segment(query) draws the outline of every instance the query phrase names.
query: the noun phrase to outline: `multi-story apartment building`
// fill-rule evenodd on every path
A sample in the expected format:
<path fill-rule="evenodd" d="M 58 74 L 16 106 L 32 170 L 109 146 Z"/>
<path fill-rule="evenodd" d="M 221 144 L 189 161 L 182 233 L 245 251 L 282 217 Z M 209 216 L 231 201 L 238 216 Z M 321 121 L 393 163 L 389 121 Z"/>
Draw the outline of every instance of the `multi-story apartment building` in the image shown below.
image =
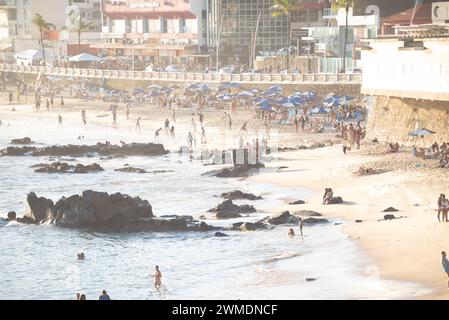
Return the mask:
<path fill-rule="evenodd" d="M 78 42 L 77 36 L 74 32 L 70 32 L 63 38 L 60 37 L 61 30 L 67 25 L 68 15 L 76 11 L 85 21 L 92 22 L 92 26 L 82 34 L 84 39 L 97 40 L 100 38 L 101 19 L 100 6 L 100 0 L 0 0 L 0 12 L 1 26 L 4 31 L 0 34 L 6 34 L 7 29 L 7 40 L 16 52 L 28 49 L 36 49 L 40 48 L 40 36 L 38 28 L 33 23 L 33 19 L 36 13 L 41 14 L 47 22 L 51 23 L 55 26 L 55 30 L 45 33 L 45 41 L 46 51 L 49 51 L 48 57 L 66 54 L 70 44 L 74 44 Z"/>
<path fill-rule="evenodd" d="M 107 53 L 114 53 L 118 55 L 138 56 L 151 59 L 158 58 L 171 60 L 199 54 L 206 44 L 206 0 L 153 0 L 149 1 L 137 0 L 103 0 L 102 7 L 103 18 L 102 31 L 103 43 L 92 46 L 101 49 Z"/>

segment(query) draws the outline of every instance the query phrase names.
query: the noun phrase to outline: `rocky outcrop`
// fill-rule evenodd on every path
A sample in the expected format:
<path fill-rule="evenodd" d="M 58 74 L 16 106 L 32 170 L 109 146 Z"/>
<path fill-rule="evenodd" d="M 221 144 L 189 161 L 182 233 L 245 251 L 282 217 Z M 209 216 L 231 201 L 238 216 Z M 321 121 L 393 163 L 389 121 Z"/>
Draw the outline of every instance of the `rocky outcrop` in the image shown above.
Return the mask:
<path fill-rule="evenodd" d="M 342 204 L 343 202 L 343 201 L 342 197 L 334 197 L 330 199 L 329 199 L 327 203 L 328 205 L 333 204 Z"/>
<path fill-rule="evenodd" d="M 303 219 L 303 224 L 306 225 L 313 225 L 320 224 L 329 223 L 328 219 L 320 218 L 308 217 L 310 218 Z"/>
<path fill-rule="evenodd" d="M 26 137 L 19 139 L 12 139 L 10 143 L 10 144 L 23 145 L 27 145 L 35 143 L 30 139 L 32 138 Z"/>
<path fill-rule="evenodd" d="M 310 217 L 317 217 L 322 216 L 322 214 L 315 211 L 307 210 L 301 210 L 294 213 L 296 215 Z"/>
<path fill-rule="evenodd" d="M 232 200 L 226 200 L 220 204 L 216 207 L 208 211 L 216 214 L 216 218 L 219 219 L 228 219 L 241 217 L 241 215 L 239 214 L 246 213 L 253 213 L 257 210 L 253 207 L 255 206 L 247 205 L 237 205 L 232 202 Z"/>
<path fill-rule="evenodd" d="M 117 169 L 113 170 L 116 172 L 133 173 L 149 173 L 143 169 L 131 167 L 124 167 L 122 168 Z"/>
<path fill-rule="evenodd" d="M 222 198 L 230 200 L 249 200 L 251 201 L 264 199 L 262 197 L 249 193 L 245 193 L 239 190 L 234 190 L 229 192 L 223 193 L 221 194 L 221 198 Z"/>
<path fill-rule="evenodd" d="M 221 232 L 216 232 L 214 236 L 217 237 L 228 237 L 230 236 L 226 234 Z"/>
<path fill-rule="evenodd" d="M 257 230 L 264 229 L 268 226 L 262 222 L 264 221 L 260 221 L 258 222 L 242 222 L 234 223 L 232 227 L 232 230 L 249 231 L 255 231 Z"/>
<path fill-rule="evenodd" d="M 238 165 L 234 167 L 229 168 L 225 168 L 208 172 L 202 175 L 213 176 L 222 178 L 243 177 L 247 177 L 251 175 L 252 174 L 259 172 L 260 169 L 265 167 L 264 165 L 260 163 L 255 163 L 257 164 L 248 164 Z"/>
<path fill-rule="evenodd" d="M 134 232 L 153 231 L 157 232 L 166 231 L 208 231 L 217 229 L 202 222 L 195 221 L 191 216 L 173 216 L 162 218 L 154 218 L 152 208 L 149 202 L 138 197 L 132 197 L 118 193 L 110 195 L 106 193 L 91 191 L 82 192 L 82 195 L 74 195 L 67 198 L 64 197 L 55 203 L 51 200 L 44 198 L 38 198 L 35 193 L 30 193 L 27 197 L 27 209 L 24 217 L 16 220 L 20 222 L 37 224 L 46 223 L 50 223 L 63 228 L 87 229 L 102 232 Z"/>
<path fill-rule="evenodd" d="M 399 210 L 393 207 L 388 207 L 388 208 L 382 211 L 383 212 L 398 212 Z"/>
<path fill-rule="evenodd" d="M 279 215 L 274 217 L 268 218 L 266 221 L 266 223 L 273 225 L 292 224 L 297 224 L 299 221 L 300 220 L 296 217 L 292 215 L 291 215 L 289 211 L 284 211 L 286 212 L 283 212 Z"/>
<path fill-rule="evenodd" d="M 289 203 L 289 205 L 298 205 L 305 204 L 305 201 L 301 200 L 299 200 Z"/>
<path fill-rule="evenodd" d="M 83 156 L 91 154 L 97 154 L 103 157 L 140 156 L 153 156 L 164 155 L 168 153 L 161 144 L 147 143 L 149 144 L 140 143 L 124 144 L 120 146 L 107 143 L 98 143 L 95 145 L 75 145 L 53 146 L 39 148 L 26 146 L 22 147 L 10 147 L 0 150 L 0 155 L 5 156 L 21 156 L 25 155 L 38 156 L 70 156 L 72 157 Z"/>
<path fill-rule="evenodd" d="M 50 164 L 41 164 L 33 165 L 32 168 L 38 168 L 33 172 L 44 173 L 68 173 L 83 174 L 93 172 L 100 172 L 104 170 L 99 164 L 95 163 L 88 165 L 76 164 L 78 165 L 71 165 L 67 163 L 55 162 Z"/>

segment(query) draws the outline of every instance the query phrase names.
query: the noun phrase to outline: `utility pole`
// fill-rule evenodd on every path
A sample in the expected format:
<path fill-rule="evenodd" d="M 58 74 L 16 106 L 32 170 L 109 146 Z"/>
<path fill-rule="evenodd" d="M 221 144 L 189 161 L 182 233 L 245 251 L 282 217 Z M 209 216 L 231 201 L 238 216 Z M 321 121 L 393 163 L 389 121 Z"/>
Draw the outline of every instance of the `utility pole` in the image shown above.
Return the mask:
<path fill-rule="evenodd" d="M 256 52 L 257 38 L 260 21 L 262 13 L 262 9 L 259 13 L 256 26 L 254 37 L 253 48 L 252 54 L 253 52 L 252 59 L 252 64 L 254 67 L 254 62 L 256 58 Z"/>

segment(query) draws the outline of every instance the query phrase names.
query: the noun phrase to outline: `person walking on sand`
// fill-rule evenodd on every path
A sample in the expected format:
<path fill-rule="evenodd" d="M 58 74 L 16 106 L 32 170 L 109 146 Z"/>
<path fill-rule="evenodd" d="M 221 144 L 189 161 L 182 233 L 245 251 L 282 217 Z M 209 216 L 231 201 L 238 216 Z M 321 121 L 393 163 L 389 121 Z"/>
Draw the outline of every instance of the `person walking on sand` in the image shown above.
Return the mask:
<path fill-rule="evenodd" d="M 48 97 L 46 100 L 46 105 L 47 111 L 50 111 L 50 103 Z"/>
<path fill-rule="evenodd" d="M 163 129 L 161 128 L 160 128 L 156 130 L 155 133 L 155 142 L 158 142 L 159 141 L 160 131 Z"/>
<path fill-rule="evenodd" d="M 205 144 L 207 143 L 206 138 L 206 133 L 204 127 L 201 127 L 202 131 L 201 138 L 201 144 Z"/>
<path fill-rule="evenodd" d="M 174 126 L 171 126 L 170 132 L 171 138 L 174 143 L 175 140 L 175 130 Z"/>
<path fill-rule="evenodd" d="M 192 148 L 193 144 L 193 137 L 191 132 L 189 132 L 187 137 L 187 141 L 189 148 Z"/>
<path fill-rule="evenodd" d="M 9 94 L 9 105 L 12 105 L 13 103 L 13 94 L 11 91 Z"/>
<path fill-rule="evenodd" d="M 86 111 L 83 109 L 81 113 L 82 121 L 85 126 L 87 124 L 86 117 Z"/>
<path fill-rule="evenodd" d="M 58 118 L 58 125 L 61 126 L 62 126 L 62 117 L 59 113 Z"/>
<path fill-rule="evenodd" d="M 128 103 L 126 110 L 126 119 L 129 120 L 130 110 L 129 105 Z"/>
<path fill-rule="evenodd" d="M 444 272 L 448 275 L 448 279 L 449 277 L 449 260 L 447 258 L 446 252 L 444 251 L 441 252 L 442 259 L 443 260 L 441 260 Z M 448 289 L 449 287 L 449 279 L 448 281 Z"/>
<path fill-rule="evenodd" d="M 438 205 L 438 214 L 437 212 L 438 221 L 441 222 L 440 217 L 440 216 L 442 212 L 442 201 L 445 197 L 445 195 L 444 194 L 440 194 L 437 205 Z"/>
<path fill-rule="evenodd" d="M 175 109 L 173 109 L 172 112 L 172 122 L 176 122 L 176 116 Z"/>
<path fill-rule="evenodd" d="M 441 203 L 442 218 L 442 222 L 448 222 L 448 217 L 449 205 L 449 201 L 445 196 L 443 193 L 443 197 Z"/>
<path fill-rule="evenodd" d="M 136 130 L 140 135 L 141 131 L 141 127 L 140 125 L 141 117 L 138 117 L 137 121 L 136 122 Z"/>
<path fill-rule="evenodd" d="M 61 95 L 61 99 L 60 104 L 62 106 L 64 106 L 65 102 L 64 104 L 64 99 Z"/>
<path fill-rule="evenodd" d="M 231 132 L 232 128 L 232 119 L 230 115 L 226 115 L 228 116 L 228 121 L 229 129 Z"/>
<path fill-rule="evenodd" d="M 156 265 L 155 267 L 155 271 L 154 275 L 151 276 L 156 279 L 154 285 L 157 290 L 159 290 L 161 286 L 162 273 L 160 272 L 159 268 L 160 267 Z"/>

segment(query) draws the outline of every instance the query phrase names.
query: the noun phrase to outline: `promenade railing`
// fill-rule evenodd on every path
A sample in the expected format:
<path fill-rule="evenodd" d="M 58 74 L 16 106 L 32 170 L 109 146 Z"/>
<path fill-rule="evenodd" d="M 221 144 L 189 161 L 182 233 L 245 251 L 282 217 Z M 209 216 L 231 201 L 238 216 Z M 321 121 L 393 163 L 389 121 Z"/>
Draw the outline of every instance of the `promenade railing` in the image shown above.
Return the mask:
<path fill-rule="evenodd" d="M 82 78 L 94 78 L 124 80 L 147 81 L 182 82 L 192 83 L 193 82 L 218 83 L 227 82 L 245 83 L 276 84 L 361 84 L 361 74 L 229 74 L 211 73 L 189 72 L 182 73 L 141 71 L 119 70 L 95 69 L 34 66 L 21 66 L 13 64 L 0 64 L 0 71 L 4 72 L 28 74 Z"/>

